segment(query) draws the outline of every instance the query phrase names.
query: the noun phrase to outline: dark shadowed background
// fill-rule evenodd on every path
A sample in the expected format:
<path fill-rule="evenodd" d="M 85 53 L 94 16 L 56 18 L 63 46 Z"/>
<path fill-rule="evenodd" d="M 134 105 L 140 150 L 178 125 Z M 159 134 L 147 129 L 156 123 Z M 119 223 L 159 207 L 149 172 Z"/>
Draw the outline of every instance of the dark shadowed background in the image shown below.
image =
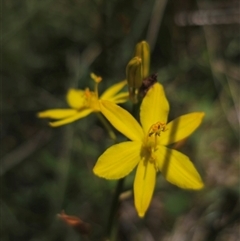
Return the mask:
<path fill-rule="evenodd" d="M 52 108 L 66 107 L 65 94 L 69 88 L 94 87 L 89 75 L 93 72 L 103 77 L 103 81 L 100 85 L 100 91 L 125 78 L 125 66 L 132 56 L 135 44 L 142 40 L 147 40 L 151 47 L 151 73 L 158 73 L 158 81 L 164 85 L 171 107 L 169 120 L 189 112 L 204 111 L 206 115 L 203 123 L 189 139 L 175 147 L 190 157 L 203 177 L 206 187 L 200 192 L 191 192 L 182 190 L 169 184 L 159 175 L 153 199 L 145 219 L 138 219 L 131 196 L 122 200 L 118 215 L 119 225 L 115 230 L 118 234 L 118 240 L 127 241 L 237 241 L 239 237 L 240 220 L 239 191 L 239 136 L 240 34 L 239 25 L 240 21 L 239 2 L 234 0 L 225 1 L 157 0 L 40 0 L 2 0 L 2 20 L 1 125 L 1 233 L 1 241 L 41 241 L 86 240 L 101 241 L 107 221 L 112 197 L 117 182 L 101 179 L 93 175 L 92 169 L 99 155 L 108 147 L 113 144 L 103 127 L 94 114 L 67 126 L 52 128 L 48 126 L 48 121 L 36 119 L 36 112 Z M 88 240 L 56 217 L 63 209 L 69 215 L 75 215 L 91 225 L 91 233 Z M 126 178 L 124 191 L 132 190 L 133 173 Z M 130 104 L 124 104 L 125 108 L 130 109 Z"/>

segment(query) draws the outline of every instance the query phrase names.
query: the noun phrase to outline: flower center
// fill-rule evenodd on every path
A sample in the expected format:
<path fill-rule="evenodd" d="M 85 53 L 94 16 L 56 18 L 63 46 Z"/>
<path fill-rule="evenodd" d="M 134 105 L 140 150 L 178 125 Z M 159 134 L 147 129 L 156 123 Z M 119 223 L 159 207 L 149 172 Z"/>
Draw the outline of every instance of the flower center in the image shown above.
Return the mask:
<path fill-rule="evenodd" d="M 158 136 L 160 136 L 161 132 L 167 131 L 166 130 L 166 123 L 162 122 L 158 122 L 154 124 L 150 127 L 148 134 L 149 138 L 150 137 L 153 135 L 155 135 L 155 137 Z"/>
<path fill-rule="evenodd" d="M 90 91 L 89 88 L 86 88 L 84 94 L 85 92 L 85 106 L 90 107 L 90 108 L 95 110 L 98 111 L 99 111 L 99 107 L 98 98 L 95 92 Z"/>
<path fill-rule="evenodd" d="M 84 106 L 88 107 L 94 110 L 95 111 L 100 111 L 98 99 L 98 85 L 102 80 L 102 78 L 101 77 L 96 75 L 93 73 L 91 73 L 90 77 L 91 77 L 94 82 L 95 82 L 94 91 L 90 91 L 89 88 L 86 88 L 84 92 Z"/>
<path fill-rule="evenodd" d="M 158 122 L 154 124 L 150 127 L 150 128 L 147 134 L 145 142 L 145 147 L 150 157 L 149 160 L 150 162 L 154 163 L 156 170 L 158 169 L 156 166 L 155 160 L 156 158 L 154 154 L 154 153 L 157 149 L 158 138 L 160 137 L 161 133 L 161 132 L 165 132 L 167 130 L 166 127 L 166 123 L 162 122 Z"/>

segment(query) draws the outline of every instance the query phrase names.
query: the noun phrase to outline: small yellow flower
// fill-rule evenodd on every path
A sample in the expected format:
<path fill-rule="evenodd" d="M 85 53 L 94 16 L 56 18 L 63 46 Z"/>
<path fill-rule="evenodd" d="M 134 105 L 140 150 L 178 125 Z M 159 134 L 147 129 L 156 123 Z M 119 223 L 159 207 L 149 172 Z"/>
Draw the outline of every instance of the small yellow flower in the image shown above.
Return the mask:
<path fill-rule="evenodd" d="M 126 80 L 120 82 L 114 85 L 109 88 L 98 98 L 98 84 L 101 82 L 102 78 L 92 73 L 91 76 L 95 83 L 95 87 L 94 91 L 90 91 L 88 87 L 84 90 L 73 89 L 69 89 L 66 98 L 67 102 L 70 107 L 69 109 L 52 109 L 40 112 L 36 115 L 40 118 L 50 118 L 58 121 L 50 122 L 50 126 L 55 127 L 67 124 L 87 116 L 88 115 L 93 112 L 97 112 L 101 111 L 99 105 L 99 100 L 107 100 L 117 104 L 126 102 L 128 99 L 128 92 L 117 93 L 127 84 Z"/>
<path fill-rule="evenodd" d="M 203 188 L 204 185 L 200 176 L 192 163 L 187 156 L 175 150 L 167 148 L 166 146 L 179 141 L 189 136 L 200 124 L 204 115 L 201 111 L 184 115 L 168 123 L 167 119 L 169 111 L 169 105 L 162 86 L 157 82 L 148 92 L 143 100 L 140 110 L 140 117 L 141 125 L 124 109 L 114 104 L 107 101 L 100 101 L 100 107 L 101 111 L 117 130 L 126 136 L 130 140 L 119 144 L 114 145 L 106 150 L 99 158 L 93 170 L 96 175 L 108 179 L 120 179 L 127 175 L 137 166 L 136 176 L 134 182 L 134 192 L 135 206 L 140 217 L 144 216 L 152 197 L 156 180 L 156 174 L 159 170 L 165 178 L 171 183 L 185 189 L 190 189 L 197 190 Z"/>

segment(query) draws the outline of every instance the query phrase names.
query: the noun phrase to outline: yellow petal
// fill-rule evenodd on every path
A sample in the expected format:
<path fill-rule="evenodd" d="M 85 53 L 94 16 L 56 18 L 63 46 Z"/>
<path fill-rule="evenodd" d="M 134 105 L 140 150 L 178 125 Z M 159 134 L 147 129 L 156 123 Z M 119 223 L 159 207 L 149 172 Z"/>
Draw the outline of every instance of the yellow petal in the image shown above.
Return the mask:
<path fill-rule="evenodd" d="M 100 99 L 103 100 L 107 100 L 111 101 L 111 100 L 114 96 L 115 95 L 128 83 L 126 82 L 128 81 L 124 80 L 120 82 L 116 84 L 115 84 L 110 87 L 101 95 Z"/>
<path fill-rule="evenodd" d="M 161 135 L 159 139 L 158 137 L 159 143 L 159 144 L 164 145 L 168 145 L 179 141 L 187 137 L 192 134 L 199 125 L 200 125 L 205 114 L 202 112 L 195 112 L 189 114 L 183 115 L 167 124 L 165 132 L 161 132 Z"/>
<path fill-rule="evenodd" d="M 175 150 L 169 149 L 163 146 L 158 146 L 158 148 L 156 152 L 155 151 L 157 164 L 164 177 L 171 183 L 181 188 L 186 189 L 193 189 L 197 190 L 203 188 L 204 185 L 201 178 L 199 174 L 192 163 L 187 156 Z"/>
<path fill-rule="evenodd" d="M 143 137 L 143 132 L 141 127 L 137 121 L 133 118 L 131 114 L 124 109 L 111 102 L 102 100 L 100 102 L 99 100 L 101 112 L 116 129 L 131 140 L 136 141 L 142 141 Z"/>
<path fill-rule="evenodd" d="M 140 155 L 141 153 L 141 149 L 142 143 L 140 142 L 134 142 L 130 141 L 114 145 L 106 150 L 99 158 L 93 170 L 94 174 L 101 177 L 108 179 L 119 179 L 129 174 L 139 162 L 141 157 Z"/>
<path fill-rule="evenodd" d="M 154 165 L 148 161 L 146 163 L 143 159 L 139 164 L 137 168 L 137 170 L 134 182 L 134 198 L 135 206 L 137 210 L 139 216 L 142 217 L 146 214 L 145 213 L 149 206 L 153 193 L 155 185 L 156 177 L 156 171 Z"/>
<path fill-rule="evenodd" d="M 160 121 L 161 122 L 167 122 L 167 120 L 169 109 L 169 105 L 164 92 L 163 86 L 158 83 L 155 83 L 149 90 L 143 100 L 141 105 L 140 112 L 140 118 L 143 129 L 146 135 L 148 132 L 150 127 L 154 124 Z"/>
<path fill-rule="evenodd" d="M 83 110 L 82 110 L 78 112 L 74 115 L 70 117 L 57 121 L 53 122 L 50 122 L 49 125 L 53 127 L 57 127 L 63 125 L 71 123 L 88 115 L 92 112 L 94 111 L 91 109 L 85 109 Z"/>
<path fill-rule="evenodd" d="M 77 110 L 71 109 L 50 109 L 52 110 L 48 110 L 37 113 L 37 115 L 39 118 L 43 118 L 60 119 L 65 118 L 75 115 L 77 112 Z"/>
<path fill-rule="evenodd" d="M 127 92 L 122 92 L 118 94 L 107 100 L 113 102 L 117 104 L 121 103 L 125 103 L 129 98 L 129 93 Z"/>
<path fill-rule="evenodd" d="M 76 89 L 69 89 L 67 95 L 67 101 L 70 107 L 74 108 L 75 109 L 79 109 L 85 107 L 86 100 L 85 97 L 85 91 Z"/>

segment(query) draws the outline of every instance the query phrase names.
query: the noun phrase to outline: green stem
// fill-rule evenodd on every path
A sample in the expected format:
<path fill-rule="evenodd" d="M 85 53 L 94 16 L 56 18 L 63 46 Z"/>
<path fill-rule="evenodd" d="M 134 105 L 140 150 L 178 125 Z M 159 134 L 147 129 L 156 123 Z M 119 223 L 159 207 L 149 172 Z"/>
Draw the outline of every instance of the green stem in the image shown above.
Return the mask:
<path fill-rule="evenodd" d="M 120 195 L 122 191 L 124 183 L 124 178 L 118 180 L 114 195 L 113 197 L 111 206 L 109 216 L 107 227 L 107 237 L 111 237 L 114 224 L 114 219 L 115 221 L 117 211 L 120 205 L 119 198 Z"/>
<path fill-rule="evenodd" d="M 137 103 L 133 104 L 132 109 L 132 114 L 138 122 L 140 122 L 139 109 L 140 109 L 141 101 L 140 99 Z"/>

